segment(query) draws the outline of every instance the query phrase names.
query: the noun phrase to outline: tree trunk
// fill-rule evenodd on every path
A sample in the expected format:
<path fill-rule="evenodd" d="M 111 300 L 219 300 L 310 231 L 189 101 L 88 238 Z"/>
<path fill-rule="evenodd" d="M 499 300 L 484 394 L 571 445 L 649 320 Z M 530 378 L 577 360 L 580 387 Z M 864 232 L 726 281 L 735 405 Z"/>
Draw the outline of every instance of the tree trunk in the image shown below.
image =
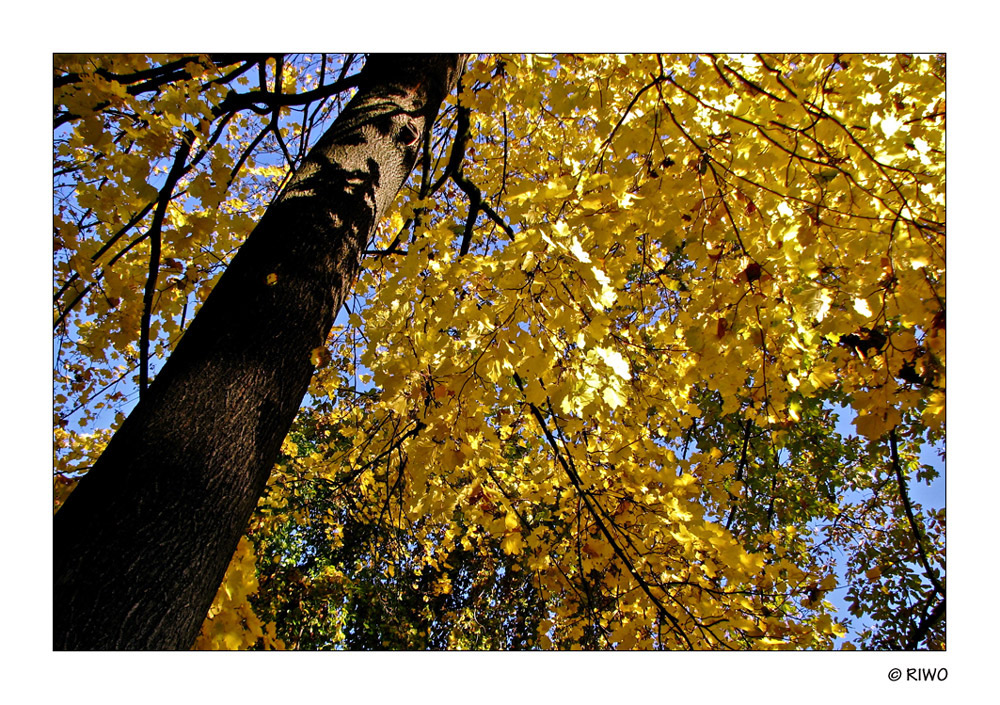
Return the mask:
<path fill-rule="evenodd" d="M 429 130 L 444 97 L 455 86 L 462 61 L 460 55 L 373 55 L 366 63 L 360 88 L 247 239 L 144 396 L 54 518 L 54 645 L 56 649 L 187 649 L 192 645 L 259 497 L 312 376 L 311 352 L 324 344 L 335 317 L 355 279 L 367 240 L 410 173 L 425 130 Z"/>

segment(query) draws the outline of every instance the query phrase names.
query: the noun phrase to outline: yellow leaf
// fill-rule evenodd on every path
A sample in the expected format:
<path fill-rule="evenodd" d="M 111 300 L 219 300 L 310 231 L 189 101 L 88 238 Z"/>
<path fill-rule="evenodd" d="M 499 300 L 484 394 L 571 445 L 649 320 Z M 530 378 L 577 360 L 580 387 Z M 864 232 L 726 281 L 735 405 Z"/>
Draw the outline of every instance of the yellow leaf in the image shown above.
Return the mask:
<path fill-rule="evenodd" d="M 631 376 L 628 362 L 624 359 L 622 355 L 616 351 L 601 347 L 595 348 L 596 354 L 620 377 L 624 380 L 630 380 Z"/>
<path fill-rule="evenodd" d="M 331 361 L 331 354 L 325 345 L 312 349 L 310 356 L 310 361 L 313 366 L 317 368 L 325 367 Z"/>
<path fill-rule="evenodd" d="M 604 389 L 603 394 L 603 398 L 611 408 L 616 409 L 626 405 L 626 399 L 617 391 L 609 386 Z"/>
<path fill-rule="evenodd" d="M 508 531 L 512 531 L 518 528 L 519 524 L 518 518 L 516 514 L 513 510 L 509 510 L 505 517 L 505 526 Z"/>
<path fill-rule="evenodd" d="M 512 555 L 519 555 L 522 551 L 523 543 L 522 538 L 520 533 L 515 532 L 510 534 L 505 537 L 502 543 L 502 548 L 505 553 Z"/>
<path fill-rule="evenodd" d="M 581 263 L 590 263 L 591 259 L 589 253 L 584 250 L 578 239 L 574 237 L 569 246 L 569 250 Z M 557 227 L 562 224 L 561 222 Z"/>
<path fill-rule="evenodd" d="M 874 440 L 880 438 L 885 432 L 889 430 L 889 424 L 887 424 L 884 416 L 875 414 L 858 415 L 854 420 L 854 424 L 859 434 L 867 438 Z"/>

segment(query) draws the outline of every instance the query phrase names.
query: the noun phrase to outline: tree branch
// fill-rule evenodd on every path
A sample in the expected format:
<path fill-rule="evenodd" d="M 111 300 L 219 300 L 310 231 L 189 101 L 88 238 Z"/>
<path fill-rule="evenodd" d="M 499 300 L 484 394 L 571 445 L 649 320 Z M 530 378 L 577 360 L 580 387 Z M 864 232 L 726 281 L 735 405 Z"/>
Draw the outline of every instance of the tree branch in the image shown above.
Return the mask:
<path fill-rule="evenodd" d="M 931 568 L 925 551 L 923 538 L 918 527 L 907 492 L 906 483 L 899 461 L 897 443 L 896 428 L 894 427 L 889 434 L 890 449 L 892 465 L 896 476 L 899 493 L 917 548 L 919 557 L 928 579 L 932 584 L 935 590 L 940 596 L 945 597 L 945 592 Z"/>
<path fill-rule="evenodd" d="M 148 386 L 149 339 L 149 330 L 160 261 L 161 237 L 162 225 L 167 207 L 171 199 L 173 190 L 179 180 L 186 171 L 185 163 L 193 142 L 193 136 L 185 135 L 178 147 L 172 167 L 162 188 L 147 236 L 150 240 L 150 252 L 149 271 L 144 291 L 143 306 L 140 329 L 139 356 L 139 392 L 141 400 Z"/>
<path fill-rule="evenodd" d="M 736 480 L 743 481 L 748 459 L 748 452 L 751 428 L 751 422 L 749 419 L 745 422 L 744 431 L 744 435 L 740 462 L 735 477 Z M 733 506 L 730 510 L 729 516 L 727 519 L 725 527 L 729 530 L 734 519 L 737 507 Z"/>
<path fill-rule="evenodd" d="M 246 93 L 230 92 L 214 111 L 218 115 L 226 112 L 243 110 L 249 108 L 257 110 L 256 106 L 265 106 L 261 112 L 270 112 L 276 108 L 303 105 L 317 100 L 324 99 L 358 86 L 360 73 L 339 80 L 334 83 L 302 93 L 290 94 L 282 94 L 260 91 L 254 91 Z"/>
<path fill-rule="evenodd" d="M 920 644 L 924 639 L 929 631 L 946 613 L 946 601 L 942 599 L 935 604 L 931 612 L 925 615 L 906 643 L 905 650 L 917 650 Z"/>
<path fill-rule="evenodd" d="M 91 256 L 91 261 L 95 262 L 116 242 L 145 217 L 153 206 L 159 202 L 159 194 L 156 200 L 148 204 L 123 227 L 119 230 Z M 184 168 L 178 179 L 182 177 L 204 158 L 207 153 L 216 143 L 226 125 L 235 116 L 234 112 L 224 116 L 209 141 Z M 54 330 L 65 320 L 68 315 L 92 288 L 94 284 L 103 277 L 103 271 L 95 273 L 94 282 L 86 286 L 64 309 L 60 309 L 60 314 L 54 324 Z M 138 244 L 146 239 L 148 233 L 139 236 L 131 242 L 108 261 L 104 268 L 108 268 Z M 78 277 L 78 273 L 74 272 L 56 294 L 54 301 L 58 300 Z M 181 138 L 192 144 L 194 139 L 192 132 L 187 130 Z M 227 185 L 227 189 L 235 175 L 235 170 Z"/>
<path fill-rule="evenodd" d="M 593 506 L 593 500 L 583 487 L 582 480 L 567 460 L 549 429 L 541 412 L 535 404 L 526 402 L 536 420 L 556 458 L 570 479 L 574 487 L 616 555 L 622 562 L 644 592 L 656 607 L 658 612 L 667 618 L 690 650 L 695 648 L 688 637 L 681 628 L 679 621 L 667 610 L 660 599 L 653 595 L 650 587 L 618 544 L 603 520 L 599 509 Z M 514 379 L 523 395 L 524 391 L 523 382 L 515 372 Z"/>

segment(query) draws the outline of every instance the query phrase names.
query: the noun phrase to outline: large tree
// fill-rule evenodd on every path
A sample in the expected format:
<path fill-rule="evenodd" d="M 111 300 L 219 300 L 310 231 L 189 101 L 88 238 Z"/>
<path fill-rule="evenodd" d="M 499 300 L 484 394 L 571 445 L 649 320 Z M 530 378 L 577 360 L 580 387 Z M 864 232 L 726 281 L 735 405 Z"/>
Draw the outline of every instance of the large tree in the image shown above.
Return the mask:
<path fill-rule="evenodd" d="M 55 648 L 187 648 L 192 644 L 265 483 L 314 371 L 313 352 L 321 348 L 355 278 L 366 242 L 407 178 L 442 101 L 458 80 L 459 55 L 378 55 L 370 58 L 357 79 L 357 94 L 306 157 L 239 250 L 159 373 L 146 389 L 146 367 L 140 369 L 142 398 L 55 517 Z M 157 200 L 148 238 L 151 248 L 148 299 L 155 290 L 160 262 L 162 222 L 169 200 Z M 174 159 L 163 189 L 171 192 L 186 169 L 197 138 L 188 131 L 177 140 Z"/>
<path fill-rule="evenodd" d="M 942 447 L 944 435 L 944 61 L 934 56 L 754 55 L 502 55 L 474 60 L 433 131 L 424 131 L 424 158 L 362 250 L 366 259 L 344 318 L 309 348 L 308 400 L 293 424 L 288 410 L 278 457 L 259 502 L 237 549 L 198 639 L 199 647 L 284 646 L 303 648 L 829 648 L 850 628 L 850 645 L 866 648 L 940 648 L 944 634 L 944 509 L 920 506 L 913 488 L 936 478 L 920 450 Z M 213 291 L 195 321 L 201 320 L 251 241 L 214 281 L 272 193 L 307 171 L 300 162 L 341 89 L 358 84 L 353 57 L 68 57 L 57 65 L 57 504 L 102 450 L 131 380 L 141 391 L 158 358 L 175 349 L 139 404 L 147 404 L 196 329 L 187 313 Z M 288 272 L 264 265 L 264 293 L 283 284 Z M 234 384 L 211 403 L 226 406 L 247 387 Z M 834 612 L 833 593 L 851 615 Z"/>

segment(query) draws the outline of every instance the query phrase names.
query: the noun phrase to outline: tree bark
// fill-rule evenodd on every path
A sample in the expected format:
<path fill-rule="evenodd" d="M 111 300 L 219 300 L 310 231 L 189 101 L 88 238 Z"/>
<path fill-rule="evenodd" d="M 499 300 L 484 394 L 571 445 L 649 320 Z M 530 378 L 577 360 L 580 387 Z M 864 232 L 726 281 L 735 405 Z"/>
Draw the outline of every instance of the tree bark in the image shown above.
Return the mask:
<path fill-rule="evenodd" d="M 54 518 L 54 645 L 56 649 L 187 649 L 194 641 L 260 495 L 313 374 L 311 351 L 324 344 L 335 317 L 353 284 L 370 235 L 411 171 L 424 133 L 457 80 L 463 61 L 460 55 L 372 55 L 363 70 L 359 90 L 249 236 L 141 400 L 111 440 L 105 451 Z"/>

